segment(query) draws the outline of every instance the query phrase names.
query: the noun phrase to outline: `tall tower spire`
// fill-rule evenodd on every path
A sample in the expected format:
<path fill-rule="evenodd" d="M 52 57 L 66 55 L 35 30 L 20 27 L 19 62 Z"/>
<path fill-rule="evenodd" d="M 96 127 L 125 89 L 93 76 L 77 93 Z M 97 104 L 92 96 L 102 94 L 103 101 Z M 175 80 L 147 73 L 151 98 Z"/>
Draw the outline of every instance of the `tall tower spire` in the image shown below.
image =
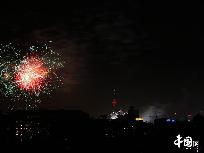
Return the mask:
<path fill-rule="evenodd" d="M 117 106 L 118 104 L 116 97 L 117 97 L 116 94 L 116 89 L 113 89 L 113 95 L 112 102 L 112 106 L 113 108 Z"/>

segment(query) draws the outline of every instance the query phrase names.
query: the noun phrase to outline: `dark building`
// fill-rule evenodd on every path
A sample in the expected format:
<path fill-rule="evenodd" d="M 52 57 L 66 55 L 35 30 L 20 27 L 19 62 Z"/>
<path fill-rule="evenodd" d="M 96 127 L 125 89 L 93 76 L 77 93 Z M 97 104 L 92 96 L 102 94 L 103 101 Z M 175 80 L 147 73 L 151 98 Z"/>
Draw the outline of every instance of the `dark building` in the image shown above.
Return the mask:
<path fill-rule="evenodd" d="M 134 119 L 139 118 L 139 110 L 135 109 L 134 106 L 130 106 L 128 110 L 128 115 L 127 116 L 129 120 L 136 120 Z"/>

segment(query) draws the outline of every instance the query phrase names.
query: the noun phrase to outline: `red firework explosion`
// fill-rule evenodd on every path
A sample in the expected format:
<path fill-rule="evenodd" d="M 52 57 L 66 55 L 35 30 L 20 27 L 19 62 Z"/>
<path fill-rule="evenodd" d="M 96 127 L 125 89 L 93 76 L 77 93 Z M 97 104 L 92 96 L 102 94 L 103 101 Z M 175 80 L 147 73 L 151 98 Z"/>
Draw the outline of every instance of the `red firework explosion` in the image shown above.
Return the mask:
<path fill-rule="evenodd" d="M 34 56 L 30 56 L 32 57 L 28 57 L 24 60 L 21 63 L 18 67 L 18 69 L 16 73 L 15 80 L 20 89 L 32 91 L 39 91 L 44 85 L 44 83 L 46 79 L 47 74 L 49 69 L 45 66 L 44 62 L 39 58 Z"/>

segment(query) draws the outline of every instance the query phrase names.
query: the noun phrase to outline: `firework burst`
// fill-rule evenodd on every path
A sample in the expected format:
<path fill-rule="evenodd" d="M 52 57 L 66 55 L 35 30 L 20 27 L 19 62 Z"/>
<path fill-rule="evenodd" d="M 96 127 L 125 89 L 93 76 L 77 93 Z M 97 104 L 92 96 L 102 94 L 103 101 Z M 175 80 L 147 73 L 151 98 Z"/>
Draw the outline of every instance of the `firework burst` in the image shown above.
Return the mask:
<path fill-rule="evenodd" d="M 63 63 L 60 57 L 57 53 L 53 51 L 53 49 L 46 44 L 38 43 L 37 45 L 33 45 L 28 47 L 24 47 L 10 43 L 8 44 L 0 44 L 0 81 L 1 87 L 0 89 L 7 101 L 9 101 L 9 108 L 12 109 L 22 107 L 26 109 L 30 109 L 37 108 L 40 102 L 43 95 L 50 95 L 52 91 L 57 88 L 62 84 L 62 76 L 57 75 L 59 70 L 63 67 Z"/>
<path fill-rule="evenodd" d="M 49 72 L 47 67 L 45 66 L 44 65 L 43 61 L 42 61 L 36 57 L 27 57 L 27 59 L 23 60 L 21 64 L 18 67 L 18 69 L 16 73 L 15 80 L 15 81 L 19 87 L 20 88 L 23 90 L 32 91 L 36 92 L 35 93 L 41 90 L 41 89 L 45 83 L 44 82 L 46 79 L 46 77 Z"/>

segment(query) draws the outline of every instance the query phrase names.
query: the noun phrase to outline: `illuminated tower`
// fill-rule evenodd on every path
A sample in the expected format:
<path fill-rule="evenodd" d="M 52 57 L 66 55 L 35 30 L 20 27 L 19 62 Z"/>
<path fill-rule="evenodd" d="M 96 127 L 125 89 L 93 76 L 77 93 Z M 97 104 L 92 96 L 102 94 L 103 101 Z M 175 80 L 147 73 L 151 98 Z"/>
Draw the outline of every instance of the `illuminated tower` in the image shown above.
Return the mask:
<path fill-rule="evenodd" d="M 115 108 L 118 104 L 116 97 L 117 97 L 116 94 L 116 89 L 113 89 L 113 94 L 112 103 L 112 107 Z"/>

